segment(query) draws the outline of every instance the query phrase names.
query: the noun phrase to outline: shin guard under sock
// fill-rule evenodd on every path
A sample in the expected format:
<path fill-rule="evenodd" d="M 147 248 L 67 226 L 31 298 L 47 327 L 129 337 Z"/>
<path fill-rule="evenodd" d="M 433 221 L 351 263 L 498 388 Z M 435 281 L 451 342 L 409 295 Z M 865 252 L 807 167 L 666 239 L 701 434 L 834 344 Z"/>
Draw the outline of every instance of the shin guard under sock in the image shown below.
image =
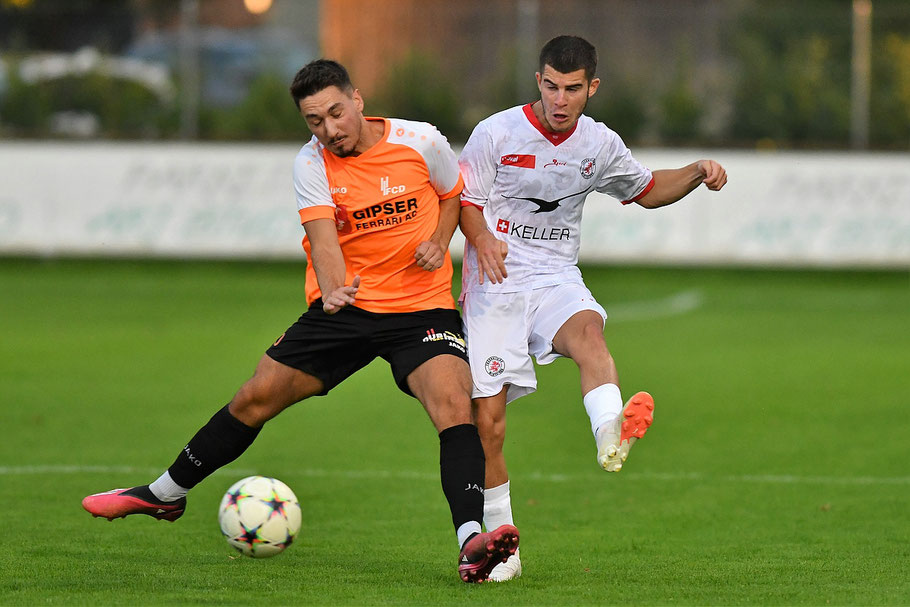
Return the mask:
<path fill-rule="evenodd" d="M 252 443 L 261 429 L 247 426 L 231 415 L 227 405 L 214 415 L 192 438 L 168 470 L 172 479 L 180 486 L 188 489 L 193 487 L 217 469 L 237 459 Z"/>
<path fill-rule="evenodd" d="M 440 468 L 443 491 L 449 503 L 455 528 L 459 529 L 464 523 L 475 521 L 479 524 L 482 520 L 484 503 L 483 491 L 485 475 L 485 456 L 476 426 L 469 424 L 462 424 L 445 429 L 439 434 L 440 442 Z"/>

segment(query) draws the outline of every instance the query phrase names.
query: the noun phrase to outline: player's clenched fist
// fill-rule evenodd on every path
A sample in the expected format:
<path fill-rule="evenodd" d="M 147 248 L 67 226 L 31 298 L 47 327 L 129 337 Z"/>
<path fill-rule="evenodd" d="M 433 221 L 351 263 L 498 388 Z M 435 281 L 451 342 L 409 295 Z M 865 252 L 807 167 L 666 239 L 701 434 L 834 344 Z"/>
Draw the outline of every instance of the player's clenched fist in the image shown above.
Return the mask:
<path fill-rule="evenodd" d="M 442 267 L 445 259 L 445 251 L 436 243 L 432 241 L 423 241 L 418 246 L 414 255 L 417 265 L 427 271 L 434 271 Z"/>
<path fill-rule="evenodd" d="M 713 160 L 702 160 L 698 162 L 698 167 L 704 175 L 703 183 L 710 189 L 716 191 L 720 190 L 727 183 L 727 177 L 725 169 L 718 163 Z"/>

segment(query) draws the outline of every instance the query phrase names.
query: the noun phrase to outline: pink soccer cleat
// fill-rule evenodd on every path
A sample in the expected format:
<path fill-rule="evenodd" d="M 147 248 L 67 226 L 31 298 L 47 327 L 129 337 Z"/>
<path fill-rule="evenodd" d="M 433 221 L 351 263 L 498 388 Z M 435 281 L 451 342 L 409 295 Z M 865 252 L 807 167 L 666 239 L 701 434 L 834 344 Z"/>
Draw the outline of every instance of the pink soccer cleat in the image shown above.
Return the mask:
<path fill-rule="evenodd" d="M 475 534 L 464 545 L 459 556 L 458 572 L 462 580 L 469 583 L 480 583 L 486 580 L 495 566 L 505 561 L 517 551 L 519 542 L 519 533 L 517 528 L 511 525 L 503 525 L 490 532 Z"/>
<path fill-rule="evenodd" d="M 101 517 L 112 520 L 134 514 L 145 514 L 160 520 L 174 521 L 184 514 L 186 506 L 186 497 L 173 502 L 162 502 L 156 499 L 146 485 L 124 489 L 118 489 L 86 496 L 82 502 L 83 508 L 95 517 Z"/>

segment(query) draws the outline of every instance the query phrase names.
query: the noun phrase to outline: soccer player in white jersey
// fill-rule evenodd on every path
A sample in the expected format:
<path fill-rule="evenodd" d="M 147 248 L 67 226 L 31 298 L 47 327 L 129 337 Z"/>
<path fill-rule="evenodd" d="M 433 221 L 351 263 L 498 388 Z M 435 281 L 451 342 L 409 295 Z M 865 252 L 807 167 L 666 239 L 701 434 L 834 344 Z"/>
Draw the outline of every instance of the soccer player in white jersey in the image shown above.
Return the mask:
<path fill-rule="evenodd" d="M 637 393 L 623 406 L 616 367 L 603 337 L 606 314 L 585 285 L 577 266 L 582 206 L 592 190 L 608 194 L 625 204 L 634 203 L 650 209 L 674 203 L 702 184 L 719 191 L 727 181 L 725 170 L 714 160 L 700 160 L 679 169 L 651 171 L 640 164 L 614 131 L 583 114 L 588 100 L 598 89 L 596 48 L 580 37 L 560 36 L 549 41 L 541 50 L 537 80 L 541 100 L 499 112 L 479 123 L 466 144 L 459 161 L 465 185 L 462 195 L 461 227 L 466 237 L 462 290 L 463 316 L 474 385 L 473 393 L 476 421 L 486 454 L 485 526 L 490 529 L 513 523 L 507 469 L 503 451 L 507 403 L 535 391 L 537 383 L 531 356 L 544 365 L 563 355 L 578 364 L 584 406 L 590 418 L 597 448 L 597 461 L 606 471 L 619 471 L 636 439 L 642 437 L 653 419 L 653 400 L 647 392 Z M 502 582 L 522 574 L 518 553 L 494 569 L 489 579 Z"/>

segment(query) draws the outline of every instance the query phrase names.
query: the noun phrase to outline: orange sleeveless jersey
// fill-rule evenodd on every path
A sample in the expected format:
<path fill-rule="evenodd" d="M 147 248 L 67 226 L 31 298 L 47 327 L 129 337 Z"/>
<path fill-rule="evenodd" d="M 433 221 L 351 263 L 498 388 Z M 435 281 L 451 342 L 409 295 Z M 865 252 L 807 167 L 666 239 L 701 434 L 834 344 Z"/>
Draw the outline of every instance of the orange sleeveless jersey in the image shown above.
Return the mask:
<path fill-rule="evenodd" d="M 454 302 L 451 294 L 452 262 L 447 251 L 443 267 L 431 273 L 417 266 L 414 257 L 417 246 L 430 238 L 437 228 L 440 200 L 458 196 L 463 186 L 455 155 L 444 136 L 430 124 L 397 119 L 367 118 L 384 121 L 385 129 L 380 141 L 361 155 L 341 159 L 328 151 L 313 137 L 301 150 L 295 159 L 294 180 L 301 223 L 326 217 L 336 222 L 339 241 L 346 265 L 346 284 L 350 284 L 355 275 L 361 275 L 361 285 L 355 297 L 355 307 L 378 313 L 409 312 L 437 308 L 454 309 Z M 308 262 L 306 273 L 306 299 L 309 304 L 321 296 L 313 264 Z M 309 259 L 311 254 L 309 239 L 304 236 L 303 247 Z"/>

